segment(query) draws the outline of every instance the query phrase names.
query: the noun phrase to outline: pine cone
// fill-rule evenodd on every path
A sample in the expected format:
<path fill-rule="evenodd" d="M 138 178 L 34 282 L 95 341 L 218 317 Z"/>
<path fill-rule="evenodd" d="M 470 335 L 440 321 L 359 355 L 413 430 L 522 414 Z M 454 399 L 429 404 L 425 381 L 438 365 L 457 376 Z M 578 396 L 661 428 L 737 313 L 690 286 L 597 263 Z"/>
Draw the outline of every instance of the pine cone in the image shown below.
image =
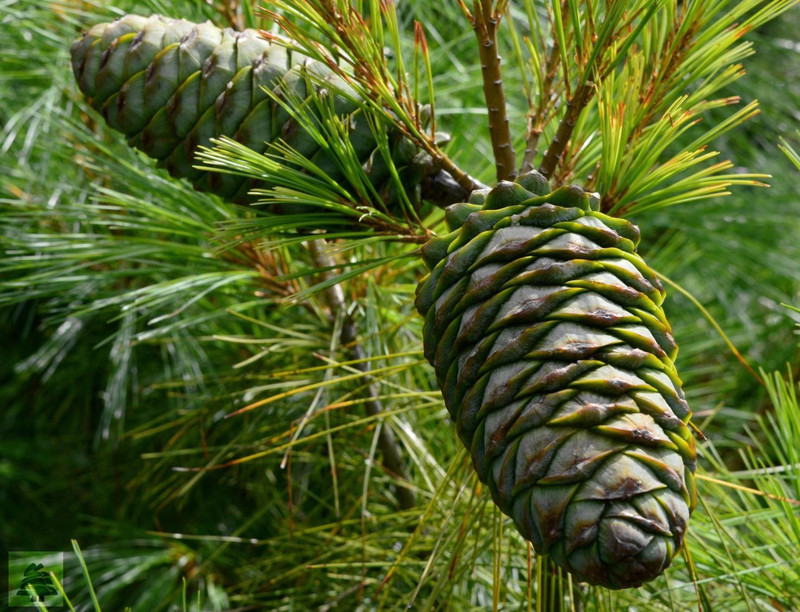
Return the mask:
<path fill-rule="evenodd" d="M 110 126 L 128 136 L 129 143 L 154 158 L 174 176 L 189 179 L 198 190 L 209 191 L 237 202 L 248 203 L 247 189 L 270 187 L 264 180 L 255 184 L 244 177 L 195 170 L 197 147 L 211 145 L 210 139 L 226 135 L 260 153 L 265 151 L 269 143 L 280 138 L 321 167 L 333 180 L 343 181 L 340 169 L 332 159 L 280 104 L 265 94 L 264 87 L 285 98 L 288 93 L 307 101 L 335 90 L 335 111 L 349 122 L 350 141 L 378 193 L 390 204 L 397 200 L 386 163 L 378 151 L 367 119 L 351 99 L 349 86 L 326 65 L 263 39 L 256 30 L 219 29 L 209 22 L 198 24 L 156 16 L 147 18 L 130 15 L 111 23 L 97 24 L 71 46 L 72 67 L 81 90 Z M 419 153 L 411 143 L 395 134 L 391 136 L 393 159 L 412 201 L 418 201 L 421 181 L 438 171 L 429 156 Z"/>
<path fill-rule="evenodd" d="M 636 252 L 640 232 L 633 224 L 595 211 L 597 203 L 579 187 L 563 187 L 551 193 L 543 176 L 532 173 L 472 195 L 471 202 L 450 206 L 447 221 L 455 231 L 422 247 L 429 273 L 418 285 L 416 307 L 424 315 L 424 354 L 433 366 L 447 407 L 481 481 L 488 486 L 495 502 L 540 554 L 546 554 L 580 580 L 614 589 L 638 586 L 660 575 L 680 548 L 696 498 L 694 479 L 696 451 L 689 425 L 690 414 L 673 361 L 678 350 L 661 306 L 665 294 L 656 276 Z"/>

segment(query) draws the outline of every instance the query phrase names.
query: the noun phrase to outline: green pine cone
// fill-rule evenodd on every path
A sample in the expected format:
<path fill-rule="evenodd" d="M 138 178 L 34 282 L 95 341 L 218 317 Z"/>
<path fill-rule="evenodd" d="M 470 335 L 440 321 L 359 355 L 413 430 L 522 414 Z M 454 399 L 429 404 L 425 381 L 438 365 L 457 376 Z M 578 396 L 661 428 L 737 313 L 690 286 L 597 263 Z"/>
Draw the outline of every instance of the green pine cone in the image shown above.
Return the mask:
<path fill-rule="evenodd" d="M 209 22 L 198 24 L 156 16 L 146 18 L 130 14 L 114 22 L 95 25 L 71 46 L 73 72 L 82 91 L 111 127 L 124 133 L 131 144 L 155 159 L 174 176 L 189 179 L 199 191 L 209 191 L 236 202 L 249 203 L 248 189 L 270 187 L 263 181 L 255 183 L 243 177 L 197 170 L 195 156 L 199 146 L 210 146 L 210 139 L 226 135 L 259 152 L 265 152 L 269 143 L 281 138 L 325 170 L 333 180 L 343 180 L 336 162 L 304 131 L 283 107 L 265 93 L 265 87 L 281 97 L 290 91 L 306 102 L 326 91 L 349 92 L 347 84 L 326 65 L 263 39 L 256 30 L 237 31 L 218 28 Z M 378 152 L 367 120 L 348 96 L 336 94 L 335 111 L 349 122 L 351 143 L 377 191 L 388 204 L 397 201 L 386 164 Z M 393 159 L 412 201 L 418 201 L 421 181 L 437 171 L 430 157 L 419 153 L 408 141 L 392 135 Z"/>
<path fill-rule="evenodd" d="M 546 554 L 581 581 L 616 589 L 637 586 L 662 574 L 680 548 L 696 498 L 694 479 L 696 451 L 689 425 L 690 414 L 673 361 L 678 350 L 661 306 L 665 294 L 656 276 L 636 252 L 640 232 L 633 224 L 595 211 L 597 202 L 577 186 L 551 192 L 542 176 L 534 172 L 472 196 L 471 202 L 451 206 L 447 218 L 453 232 L 422 247 L 429 273 L 418 285 L 416 307 L 424 317 L 424 346 L 461 439 L 469 450 L 481 481 L 488 486 L 495 502 L 540 554 Z"/>

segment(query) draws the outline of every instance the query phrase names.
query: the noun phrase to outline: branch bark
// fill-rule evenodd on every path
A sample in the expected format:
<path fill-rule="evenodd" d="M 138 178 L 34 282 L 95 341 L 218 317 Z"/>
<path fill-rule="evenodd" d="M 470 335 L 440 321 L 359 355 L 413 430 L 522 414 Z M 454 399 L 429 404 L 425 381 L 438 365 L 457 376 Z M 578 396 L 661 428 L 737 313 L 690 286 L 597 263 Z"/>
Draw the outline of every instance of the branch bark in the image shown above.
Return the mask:
<path fill-rule="evenodd" d="M 339 283 L 325 290 L 325 294 L 330 310 L 330 316 L 333 321 L 339 312 L 344 318 L 340 338 L 341 345 L 347 348 L 349 360 L 362 360 L 352 366 L 364 373 L 369 371 L 369 364 L 363 361 L 366 357 L 362 346 L 358 341 L 358 331 L 353 317 L 347 313 L 347 307 L 343 289 Z M 403 483 L 409 483 L 409 475 L 397 439 L 388 425 L 384 424 L 381 428 L 378 442 L 383 459 L 383 467 Z M 310 240 L 307 245 L 315 265 L 322 270 L 336 265 L 333 259 L 324 249 L 322 240 Z M 370 399 L 365 402 L 366 411 L 369 416 L 379 416 L 384 410 L 377 387 L 374 383 L 369 383 L 366 391 Z M 395 488 L 398 505 L 403 511 L 415 507 L 415 496 L 409 485 L 399 483 Z M 320 273 L 324 278 L 329 278 L 334 274 L 330 269 Z"/>
<path fill-rule="evenodd" d="M 441 169 L 449 174 L 468 195 L 471 191 L 485 187 L 484 185 L 462 170 L 448 157 L 442 153 L 436 145 L 433 152 L 438 158 L 441 163 Z"/>
<path fill-rule="evenodd" d="M 535 112 L 529 113 L 526 135 L 526 146 L 520 171 L 524 173 L 534 169 L 534 163 L 538 150 L 538 144 L 549 114 L 549 110 L 552 104 L 551 100 L 552 88 L 560 58 L 559 46 L 556 38 L 545 64 L 542 90 L 539 97 L 539 103 Z"/>
<path fill-rule="evenodd" d="M 502 80 L 501 63 L 497 42 L 497 32 L 501 17 L 500 12 L 492 7 L 492 0 L 475 0 L 472 24 L 478 41 L 483 80 L 484 95 L 489 115 L 489 127 L 496 167 L 497 180 L 512 180 L 516 175 L 516 167 L 515 152 L 513 147 Z"/>
<path fill-rule="evenodd" d="M 547 179 L 551 177 L 570 139 L 576 123 L 582 111 L 590 101 L 594 93 L 594 82 L 586 81 L 575 93 L 567 103 L 567 110 L 560 122 L 555 135 L 546 152 L 539 170 Z"/>

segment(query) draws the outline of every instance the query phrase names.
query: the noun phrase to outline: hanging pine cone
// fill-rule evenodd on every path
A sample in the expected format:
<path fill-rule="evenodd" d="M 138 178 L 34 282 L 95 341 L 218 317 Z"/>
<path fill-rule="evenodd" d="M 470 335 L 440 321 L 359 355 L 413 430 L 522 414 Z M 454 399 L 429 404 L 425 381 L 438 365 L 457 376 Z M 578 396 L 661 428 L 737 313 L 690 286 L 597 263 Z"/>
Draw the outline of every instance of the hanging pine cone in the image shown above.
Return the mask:
<path fill-rule="evenodd" d="M 264 188 L 272 186 L 263 181 L 256 184 L 240 176 L 195 170 L 197 148 L 211 145 L 210 139 L 226 135 L 262 154 L 278 137 L 310 159 L 336 181 L 344 180 L 333 158 L 293 119 L 285 108 L 265 93 L 265 87 L 281 98 L 290 94 L 308 102 L 324 90 L 340 92 L 335 97 L 335 111 L 349 121 L 350 141 L 370 180 L 386 203 L 397 201 L 387 165 L 380 154 L 367 119 L 352 100 L 340 93 L 349 91 L 347 84 L 326 65 L 263 39 L 256 30 L 219 29 L 209 22 L 198 24 L 156 16 L 147 18 L 130 15 L 111 23 L 97 24 L 72 45 L 72 67 L 81 90 L 111 127 L 124 133 L 131 144 L 159 161 L 173 176 L 189 179 L 199 191 L 210 191 L 237 202 L 248 203 L 247 191 L 254 187 Z M 421 153 L 407 140 L 395 134 L 391 136 L 392 158 L 412 201 L 418 201 L 421 181 L 437 172 L 430 157 Z"/>
<path fill-rule="evenodd" d="M 444 399 L 481 481 L 488 486 L 495 502 L 540 554 L 546 554 L 580 580 L 610 588 L 635 587 L 661 574 L 680 548 L 696 498 L 694 475 L 697 454 L 689 425 L 690 414 L 673 362 L 677 349 L 661 305 L 665 294 L 656 276 L 636 252 L 640 232 L 633 224 L 595 211 L 597 202 L 578 187 L 565 187 L 549 193 L 546 179 L 532 172 L 514 182 L 502 182 L 489 192 L 475 192 L 470 202 L 448 208 L 448 222 L 455 231 L 422 247 L 429 274 L 418 285 L 416 307 L 424 317 L 424 353 L 434 368 Z"/>

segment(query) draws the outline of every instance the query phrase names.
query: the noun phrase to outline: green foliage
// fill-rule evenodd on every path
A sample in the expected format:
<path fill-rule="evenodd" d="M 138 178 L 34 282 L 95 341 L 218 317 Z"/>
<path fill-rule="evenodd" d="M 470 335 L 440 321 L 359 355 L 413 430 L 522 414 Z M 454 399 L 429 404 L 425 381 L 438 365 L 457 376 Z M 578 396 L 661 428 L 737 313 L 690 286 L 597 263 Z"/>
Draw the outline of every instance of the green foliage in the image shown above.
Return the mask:
<path fill-rule="evenodd" d="M 557 124 L 576 108 L 584 108 L 580 116 L 571 118 L 575 129 L 554 173 L 558 183 L 578 180 L 602 194 L 604 210 L 620 216 L 721 195 L 732 185 L 757 184 L 764 175 L 725 172 L 733 168 L 731 161 L 711 163 L 720 153 L 707 149 L 711 143 L 758 112 L 754 101 L 724 119 L 711 122 L 702 120 L 712 109 L 739 103 L 739 97 L 719 95 L 720 90 L 738 80 L 744 73 L 741 62 L 752 53 L 752 45 L 742 37 L 790 8 L 792 0 L 765 2 L 760 0 L 680 3 L 674 1 L 587 3 L 571 1 L 549 3 L 550 19 L 543 19 L 535 2 L 523 2 L 526 12 L 518 21 L 524 43 L 518 43 L 517 56 L 525 67 L 523 76 L 532 118 L 526 137 L 526 163 L 547 162 L 547 153 L 538 154 L 538 142 L 557 133 Z M 549 47 L 549 35 L 556 43 Z"/>
<path fill-rule="evenodd" d="M 701 312 L 674 290 L 664 304 L 681 350 L 677 362 L 697 424 L 711 439 L 700 447 L 698 506 L 687 539 L 694 570 L 678 559 L 665 576 L 641 589 L 616 592 L 584 587 L 559 576 L 548 592 L 549 572 L 492 504 L 459 445 L 421 348 L 421 323 L 410 302 L 423 268 L 413 245 L 426 231 L 443 229 L 443 213 L 402 221 L 403 231 L 367 236 L 337 230 L 323 249 L 333 262 L 320 267 L 305 244 L 320 235 L 296 233 L 316 221 L 313 213 L 280 217 L 245 211 L 170 178 L 105 127 L 82 101 L 69 73 L 68 45 L 89 26 L 132 12 L 271 28 L 276 17 L 261 17 L 254 4 L 184 0 L 92 2 L 20 0 L 0 7 L 0 119 L 3 174 L 0 178 L 0 332 L 5 354 L 0 366 L 2 543 L 4 547 L 72 550 L 70 539 L 79 539 L 84 553 L 69 554 L 63 587 L 77 610 L 94 608 L 83 565 L 102 609 L 337 608 L 522 609 L 553 598 L 595 609 L 685 610 L 698 606 L 755 610 L 799 607 L 796 441 L 799 413 L 791 378 L 765 374 L 767 392 L 738 362 Z M 784 2 L 636 3 L 630 47 L 608 45 L 590 61 L 606 68 L 603 81 L 586 69 L 595 46 L 610 38 L 576 37 L 586 3 L 513 3 L 504 23 L 518 33 L 502 38 L 507 99 L 518 151 L 524 151 L 526 112 L 550 100 L 534 165 L 539 165 L 565 111 L 565 97 L 590 78 L 599 85 L 554 176 L 602 187 L 607 208 L 633 215 L 643 231 L 642 254 L 652 267 L 693 294 L 749 361 L 771 373 L 798 364 L 792 305 L 800 288 L 797 171 L 775 148 L 780 136 L 797 149 L 796 58 L 797 7 L 755 33 L 725 28 L 724 13 L 734 8 L 737 23 L 776 15 Z M 386 62 L 387 80 L 375 109 L 484 182 L 494 177 L 474 38 L 456 4 L 401 2 L 385 25 L 373 17 L 369 27 L 385 40 L 372 61 Z M 648 82 L 678 4 L 689 6 L 697 21 L 677 78 L 648 103 L 635 97 L 636 78 Z M 273 162 L 227 144 L 207 153 L 208 164 L 246 173 L 261 172 Z M 403 511 L 398 492 L 405 479 L 383 463 L 382 431 L 393 432 L 417 503 Z M 335 185 L 295 174 L 291 183 L 265 197 L 342 197 Z M 724 183 L 771 173 L 771 189 L 738 189 L 728 198 L 694 199 L 724 190 Z M 430 131 L 416 129 L 415 114 L 431 102 L 437 128 L 452 134 L 450 143 L 433 147 Z M 547 76 L 530 69 L 535 55 L 559 57 L 552 97 L 541 96 Z M 356 357 L 338 332 L 354 320 L 363 354 Z M 549 13 L 563 5 L 559 51 L 554 55 Z M 331 309 L 326 290 L 344 278 L 344 310 Z M 736 172 L 704 158 L 711 139 Z M 731 130 L 747 115 L 757 92 L 764 113 Z M 606 8 L 622 4 L 593 2 L 599 35 Z M 429 53 L 412 36 L 415 20 L 422 25 Z M 367 14 L 378 15 L 384 2 L 357 2 Z M 747 111 L 731 115 L 726 101 L 736 96 Z M 646 145 L 657 137 L 663 146 L 654 161 Z M 690 113 L 671 124 L 666 109 Z M 319 31 L 286 12 L 303 32 Z M 322 123 L 321 137 L 336 141 L 331 127 Z M 285 1 L 274 9 L 319 5 Z M 369 411 L 376 397 L 384 410 Z"/>

